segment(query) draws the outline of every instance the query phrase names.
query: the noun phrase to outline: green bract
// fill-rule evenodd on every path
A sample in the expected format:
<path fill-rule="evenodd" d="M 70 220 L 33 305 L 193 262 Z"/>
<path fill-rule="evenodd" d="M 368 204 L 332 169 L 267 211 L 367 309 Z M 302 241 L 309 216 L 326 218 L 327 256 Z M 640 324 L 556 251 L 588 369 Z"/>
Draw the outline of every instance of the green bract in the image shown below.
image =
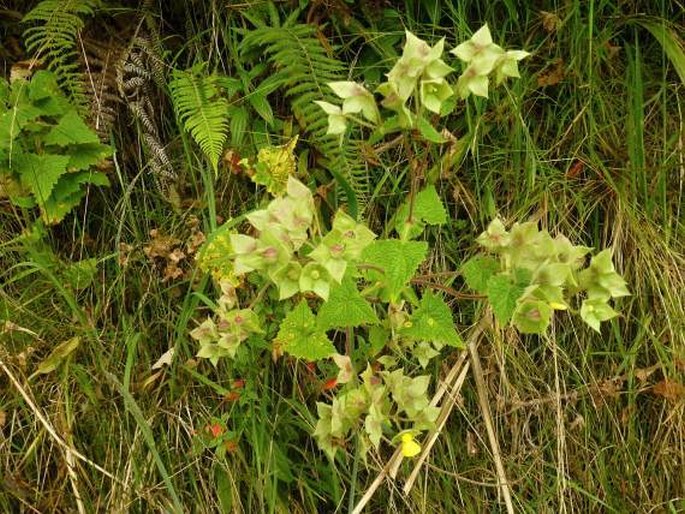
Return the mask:
<path fill-rule="evenodd" d="M 209 359 L 215 366 L 222 357 L 234 358 L 239 347 L 250 335 L 262 333 L 259 320 L 255 313 L 249 309 L 237 309 L 226 312 L 219 312 L 218 323 L 209 317 L 189 334 L 200 343 L 200 348 L 196 356 Z"/>
<path fill-rule="evenodd" d="M 342 110 L 343 115 L 360 113 L 369 121 L 377 124 L 380 120 L 380 115 L 373 95 L 361 85 L 354 82 L 346 81 L 328 83 L 328 85 L 334 92 L 338 96 L 344 100 Z"/>
<path fill-rule="evenodd" d="M 402 56 L 387 75 L 388 82 L 392 84 L 402 102 L 408 100 L 415 90 L 417 82 L 421 77 L 428 80 L 441 78 L 453 71 L 441 58 L 443 52 L 445 39 L 441 39 L 435 46 L 431 47 L 424 41 L 420 39 L 410 32 L 406 30 L 406 41 Z"/>
<path fill-rule="evenodd" d="M 328 120 L 329 124 L 327 134 L 334 135 L 343 135 L 347 126 L 347 121 L 340 107 L 325 101 L 313 101 L 321 107 L 328 116 Z"/>
<path fill-rule="evenodd" d="M 457 46 L 451 52 L 468 65 L 458 80 L 456 88 L 458 95 L 462 98 L 468 97 L 470 93 L 484 97 L 488 97 L 488 75 L 494 71 L 496 83 L 499 84 L 508 77 L 519 77 L 518 66 L 518 61 L 528 56 L 526 51 L 506 51 L 494 43 L 487 23 L 473 35 L 471 39 Z"/>
<path fill-rule="evenodd" d="M 499 262 L 489 258 L 477 257 L 467 262 L 462 270 L 469 286 L 488 296 L 498 321 L 503 324 L 511 323 L 522 333 L 544 333 L 550 324 L 554 310 L 569 310 L 572 295 L 582 293 L 587 297 L 582 302 L 580 317 L 598 332 L 600 323 L 618 315 L 608 304 L 609 299 L 629 295 L 624 280 L 615 272 L 609 250 L 604 250 L 593 257 L 589 266 L 584 269 L 585 257 L 591 250 L 586 247 L 573 245 L 564 235 L 553 238 L 545 231 L 540 231 L 535 223 L 515 223 L 508 232 L 499 219 L 495 219 L 476 241 L 499 257 Z"/>

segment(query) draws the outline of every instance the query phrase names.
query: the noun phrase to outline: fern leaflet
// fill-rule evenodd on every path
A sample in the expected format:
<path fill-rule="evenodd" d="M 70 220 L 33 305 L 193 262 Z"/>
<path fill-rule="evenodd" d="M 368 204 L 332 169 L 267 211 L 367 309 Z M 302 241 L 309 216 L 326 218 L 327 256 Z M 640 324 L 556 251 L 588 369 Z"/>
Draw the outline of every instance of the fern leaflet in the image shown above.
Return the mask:
<path fill-rule="evenodd" d="M 82 108 L 87 104 L 87 99 L 83 90 L 82 77 L 77 64 L 77 36 L 84 26 L 84 17 L 92 16 L 101 4 L 100 0 L 44 0 L 23 17 L 22 23 L 33 24 L 24 31 L 24 42 L 29 53 L 45 59 L 50 70 L 54 71 L 62 88 L 66 91 L 74 102 Z"/>
<path fill-rule="evenodd" d="M 222 91 L 219 76 L 215 75 L 204 76 L 200 74 L 202 67 L 197 65 L 189 70 L 183 71 L 174 71 L 169 85 L 171 92 L 171 97 L 181 122 L 209 159 L 215 172 L 218 172 L 218 162 L 226 140 L 229 126 L 229 120 L 227 115 L 229 108 L 228 100 L 220 95 Z"/>

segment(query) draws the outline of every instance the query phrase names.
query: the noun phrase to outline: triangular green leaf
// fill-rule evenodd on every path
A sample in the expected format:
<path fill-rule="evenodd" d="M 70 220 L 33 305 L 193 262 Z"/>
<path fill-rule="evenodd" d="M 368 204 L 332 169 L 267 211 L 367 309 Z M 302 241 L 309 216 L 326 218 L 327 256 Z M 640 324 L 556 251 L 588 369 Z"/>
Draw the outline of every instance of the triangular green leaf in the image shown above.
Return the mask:
<path fill-rule="evenodd" d="M 417 194 L 414 202 L 415 215 L 419 217 L 428 224 L 433 225 L 440 225 L 447 222 L 447 212 L 444 207 L 441 199 L 433 185 L 430 185 Z"/>
<path fill-rule="evenodd" d="M 66 172 L 66 168 L 70 158 L 69 156 L 48 154 L 38 155 L 30 153 L 19 153 L 15 160 L 16 170 L 21 177 L 22 183 L 31 190 L 39 204 L 45 202 L 49 197 L 59 178 Z"/>
<path fill-rule="evenodd" d="M 306 301 L 302 300 L 285 318 L 281 323 L 279 331 L 274 343 L 284 351 L 298 358 L 302 358 L 311 361 L 323 359 L 329 357 L 335 352 L 335 348 L 324 332 L 317 327 L 315 318 L 308 306 Z"/>
<path fill-rule="evenodd" d="M 401 331 L 401 335 L 411 341 L 425 341 L 454 346 L 463 347 L 463 342 L 454 328 L 454 323 L 451 310 L 439 296 L 429 291 L 424 294 L 421 300 L 418 308 L 413 312 L 409 321 Z"/>
<path fill-rule="evenodd" d="M 517 300 L 523 293 L 525 289 L 523 286 L 513 283 L 509 277 L 505 275 L 494 275 L 488 281 L 486 294 L 491 305 L 497 321 L 502 325 L 508 324 L 517 306 Z"/>
<path fill-rule="evenodd" d="M 500 271 L 500 265 L 498 261 L 490 257 L 480 256 L 475 256 L 462 265 L 461 270 L 464 279 L 469 287 L 481 294 L 486 294 L 488 282 L 492 276 Z"/>
<path fill-rule="evenodd" d="M 444 207 L 439 195 L 433 185 L 430 185 L 415 195 L 413 203 L 412 219 L 409 221 L 409 216 L 410 206 L 407 200 L 398 211 L 397 216 L 396 230 L 401 235 L 406 235 L 410 240 L 422 233 L 424 224 L 435 225 L 440 225 L 447 222 L 447 212 Z"/>
<path fill-rule="evenodd" d="M 60 146 L 64 147 L 72 145 L 83 144 L 97 144 L 99 141 L 97 134 L 86 125 L 76 111 L 72 111 L 67 113 L 60 119 L 59 123 L 50 130 L 43 140 L 44 144 Z"/>
<path fill-rule="evenodd" d="M 107 145 L 95 143 L 86 144 L 80 145 L 72 151 L 67 168 L 71 172 L 79 170 L 86 170 L 112 154 L 111 148 Z"/>
<path fill-rule="evenodd" d="M 78 189 L 72 194 L 57 198 L 53 196 L 50 197 L 40 205 L 41 217 L 47 225 L 54 225 L 62 221 L 67 214 L 74 208 L 78 206 L 85 195 L 85 191 Z"/>
<path fill-rule="evenodd" d="M 374 270 L 369 271 L 370 278 L 375 281 L 380 281 L 384 286 L 391 301 L 397 300 L 402 290 L 413 276 L 421 263 L 426 257 L 428 246 L 426 242 L 421 242 L 393 240 L 377 240 L 363 251 L 362 260 L 385 271 L 381 273 Z"/>
<path fill-rule="evenodd" d="M 335 286 L 331 289 L 329 299 L 320 307 L 317 317 L 317 325 L 322 330 L 328 330 L 332 328 L 354 327 L 364 325 L 371 325 L 379 323 L 379 319 L 368 302 L 361 296 L 353 279 L 348 277 L 343 280 L 342 284 Z"/>

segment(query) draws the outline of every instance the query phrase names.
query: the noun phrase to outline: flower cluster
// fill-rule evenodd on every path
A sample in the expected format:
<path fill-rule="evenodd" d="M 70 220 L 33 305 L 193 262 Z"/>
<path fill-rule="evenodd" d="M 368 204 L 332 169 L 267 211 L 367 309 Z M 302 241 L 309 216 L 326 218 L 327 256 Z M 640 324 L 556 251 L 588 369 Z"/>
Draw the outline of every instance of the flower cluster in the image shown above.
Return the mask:
<path fill-rule="evenodd" d="M 331 405 L 317 403 L 318 420 L 314 434 L 320 446 L 332 458 L 339 447 L 343 446 L 349 434 L 355 430 L 359 424 L 363 424 L 363 431 L 359 432 L 360 449 L 363 457 L 371 447 L 378 449 L 384 435 L 391 433 L 393 428 L 393 421 L 399 425 L 399 420 L 405 418 L 412 420 L 413 429 L 400 431 L 392 440 L 400 441 L 404 456 L 413 457 L 420 451 L 420 446 L 414 440 L 414 436 L 429 428 L 433 427 L 440 410 L 430 404 L 427 395 L 430 377 L 426 376 L 410 377 L 405 375 L 403 369 L 375 372 L 370 366 L 360 376 L 363 382 L 356 387 L 348 389 L 334 398 Z"/>
<path fill-rule="evenodd" d="M 191 337 L 198 341 L 201 347 L 196 356 L 209 359 L 215 366 L 220 358 L 225 357 L 234 358 L 239 347 L 250 335 L 262 333 L 258 317 L 251 309 L 237 309 L 237 298 L 233 286 L 227 280 L 221 283 L 222 294 L 219 299 L 216 311 L 216 319 L 208 318 L 196 328 L 190 332 Z"/>
<path fill-rule="evenodd" d="M 336 214 L 331 231 L 323 237 L 318 245 L 312 248 L 310 238 L 314 214 L 314 205 L 311 191 L 291 175 L 287 182 L 286 195 L 276 198 L 264 209 L 247 214 L 247 219 L 258 232 L 257 237 L 236 233 L 229 235 L 233 254 L 233 273 L 238 276 L 254 271 L 263 272 L 279 289 L 279 300 L 287 299 L 298 293 L 313 292 L 324 300 L 328 298 L 332 281 L 340 284 L 349 263 L 358 260 L 363 249 L 376 237 L 370 230 L 341 211 Z"/>
<path fill-rule="evenodd" d="M 322 237 L 315 238 L 313 232 L 315 206 L 311 191 L 294 177 L 288 176 L 284 195 L 272 200 L 266 208 L 245 215 L 256 232 L 255 236 L 232 232 L 222 233 L 212 240 L 210 249 L 222 248 L 229 256 L 222 266 L 231 270 L 220 275 L 223 293 L 216 311 L 216 320 L 210 317 L 190 333 L 201 344 L 197 357 L 209 358 L 215 365 L 220 357 L 234 358 L 239 345 L 252 334 L 261 333 L 257 316 L 250 309 L 235 309 L 237 302 L 234 288 L 241 276 L 257 271 L 277 287 L 281 301 L 300 293 L 313 293 L 327 301 L 333 284 L 341 284 L 349 264 L 359 261 L 363 250 L 375 239 L 375 234 L 340 210 L 334 217 L 331 230 Z"/>
<path fill-rule="evenodd" d="M 629 295 L 624 279 L 615 271 L 609 250 L 605 250 L 592 257 L 590 265 L 583 270 L 587 254 L 592 250 L 587 247 L 573 245 L 563 234 L 553 238 L 545 231 L 539 231 L 535 222 L 517 223 L 508 232 L 499 219 L 495 219 L 477 240 L 483 246 L 500 256 L 501 277 L 507 277 L 516 286 L 524 288 L 517 300 L 512 319 L 513 324 L 521 333 L 543 333 L 549 325 L 554 310 L 564 310 L 569 308 L 566 295 L 581 292 L 585 293 L 580 312 L 582 319 L 595 330 L 599 331 L 600 322 L 613 318 L 618 314 L 607 304 L 610 299 Z"/>
<path fill-rule="evenodd" d="M 436 114 L 445 114 L 447 101 L 456 94 L 463 99 L 472 94 L 488 97 L 488 76 L 494 72 L 496 84 L 500 84 L 508 77 L 519 77 L 518 62 L 530 54 L 519 50 L 506 51 L 493 42 L 488 26 L 484 25 L 471 39 L 449 51 L 468 65 L 454 86 L 446 78 L 455 70 L 442 59 L 445 43 L 445 37 L 432 46 L 408 31 L 402 55 L 387 75 L 388 80 L 380 85 L 375 91 L 383 96 L 382 106 L 396 114 L 398 126 L 407 128 L 415 125 L 416 117 L 408 105 L 411 98 L 415 99 L 416 106 Z M 361 113 L 364 119 L 374 125 L 381 124 L 381 117 L 373 94 L 361 85 L 350 81 L 328 83 L 335 94 L 343 100 L 342 107 L 323 101 L 315 101 L 328 116 L 329 125 L 328 134 L 341 135 L 345 133 L 350 115 Z"/>
<path fill-rule="evenodd" d="M 531 54 L 521 50 L 514 50 L 506 51 L 494 43 L 489 28 L 486 24 L 474 34 L 470 40 L 461 44 L 450 52 L 468 65 L 458 80 L 456 87 L 457 94 L 462 98 L 467 98 L 470 93 L 488 98 L 488 91 L 489 75 L 494 72 L 496 84 L 500 84 L 508 77 L 520 78 L 517 62 Z"/>

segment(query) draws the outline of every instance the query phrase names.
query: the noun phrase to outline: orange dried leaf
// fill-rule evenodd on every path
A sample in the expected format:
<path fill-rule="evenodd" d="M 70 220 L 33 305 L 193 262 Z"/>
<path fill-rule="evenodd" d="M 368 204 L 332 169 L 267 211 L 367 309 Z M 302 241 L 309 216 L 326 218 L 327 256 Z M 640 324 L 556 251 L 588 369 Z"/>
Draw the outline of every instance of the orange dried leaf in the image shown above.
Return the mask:
<path fill-rule="evenodd" d="M 667 378 L 657 383 L 652 387 L 651 392 L 656 396 L 660 396 L 670 401 L 675 402 L 685 398 L 685 386 L 677 381 Z"/>

